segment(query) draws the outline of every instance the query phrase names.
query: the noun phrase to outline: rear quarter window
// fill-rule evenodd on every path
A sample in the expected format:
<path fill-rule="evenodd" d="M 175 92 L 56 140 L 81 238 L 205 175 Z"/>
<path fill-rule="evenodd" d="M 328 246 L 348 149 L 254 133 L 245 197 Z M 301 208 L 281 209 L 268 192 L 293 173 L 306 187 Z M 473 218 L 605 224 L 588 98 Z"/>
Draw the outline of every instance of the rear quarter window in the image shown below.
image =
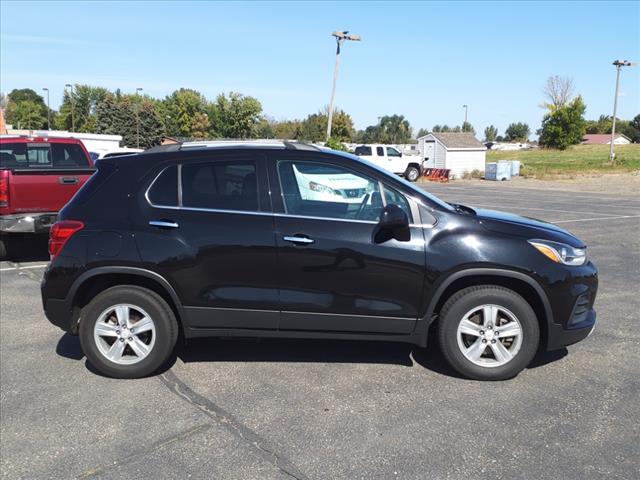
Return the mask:
<path fill-rule="evenodd" d="M 175 165 L 167 168 L 160 173 L 151 186 L 148 191 L 147 196 L 150 203 L 155 206 L 178 206 L 178 169 Z"/>

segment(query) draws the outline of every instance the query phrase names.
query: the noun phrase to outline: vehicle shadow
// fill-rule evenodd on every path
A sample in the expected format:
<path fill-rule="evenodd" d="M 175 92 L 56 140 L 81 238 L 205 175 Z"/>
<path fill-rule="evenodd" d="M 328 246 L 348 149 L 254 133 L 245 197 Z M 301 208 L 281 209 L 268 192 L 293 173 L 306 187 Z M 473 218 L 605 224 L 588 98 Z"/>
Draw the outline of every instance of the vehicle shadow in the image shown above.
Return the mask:
<path fill-rule="evenodd" d="M 460 379 L 465 379 L 448 365 L 436 344 L 430 341 L 427 349 L 408 344 L 387 342 L 373 342 L 338 340 L 282 339 L 250 338 L 204 338 L 190 340 L 187 344 L 179 343 L 174 353 L 155 375 L 162 373 L 170 369 L 179 357 L 184 363 L 240 362 L 350 363 L 371 364 L 390 364 L 411 367 L 416 364 L 434 373 Z M 78 337 L 65 332 L 58 342 L 56 352 L 59 356 L 78 361 L 84 358 Z M 567 348 L 563 348 L 549 352 L 539 352 L 527 369 L 534 369 L 558 361 L 568 354 Z M 86 368 L 93 373 L 102 376 L 89 362 L 85 362 Z"/>
<path fill-rule="evenodd" d="M 19 263 L 37 261 L 49 261 L 48 246 L 48 235 L 44 234 L 12 234 L 7 238 L 3 238 L 7 248 L 6 256 L 3 260 Z"/>

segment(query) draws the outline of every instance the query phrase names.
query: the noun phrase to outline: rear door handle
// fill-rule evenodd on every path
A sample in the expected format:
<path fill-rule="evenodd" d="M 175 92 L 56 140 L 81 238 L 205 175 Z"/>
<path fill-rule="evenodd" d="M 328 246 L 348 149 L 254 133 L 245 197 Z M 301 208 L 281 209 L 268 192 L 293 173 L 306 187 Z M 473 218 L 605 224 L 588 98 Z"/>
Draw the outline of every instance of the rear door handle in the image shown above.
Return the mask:
<path fill-rule="evenodd" d="M 156 227 L 163 228 L 178 228 L 179 224 L 175 222 L 167 220 L 151 220 L 153 221 L 149 221 L 149 225 Z"/>
<path fill-rule="evenodd" d="M 59 177 L 59 183 L 61 184 L 70 185 L 74 185 L 78 183 L 78 177 Z"/>
<path fill-rule="evenodd" d="M 313 244 L 315 241 L 312 239 L 307 237 L 297 236 L 285 236 L 284 235 L 283 240 L 294 243 L 299 244 Z"/>

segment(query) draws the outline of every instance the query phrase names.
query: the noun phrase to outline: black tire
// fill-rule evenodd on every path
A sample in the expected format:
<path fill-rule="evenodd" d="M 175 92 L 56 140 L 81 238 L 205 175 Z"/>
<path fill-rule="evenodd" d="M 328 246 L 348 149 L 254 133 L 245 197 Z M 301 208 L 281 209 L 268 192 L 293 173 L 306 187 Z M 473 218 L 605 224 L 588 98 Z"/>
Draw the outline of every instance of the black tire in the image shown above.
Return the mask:
<path fill-rule="evenodd" d="M 478 380 L 503 380 L 512 378 L 525 368 L 533 359 L 538 349 L 540 334 L 539 324 L 535 313 L 527 301 L 517 293 L 504 287 L 492 285 L 484 285 L 465 288 L 452 296 L 443 306 L 438 323 L 438 337 L 441 350 L 450 366 L 466 378 Z M 458 326 L 467 312 L 486 304 L 496 305 L 507 309 L 515 315 L 522 328 L 522 342 L 518 351 L 508 363 L 498 366 L 488 367 L 475 364 L 464 355 L 459 346 L 457 334 Z"/>
<path fill-rule="evenodd" d="M 412 182 L 414 182 L 418 180 L 420 176 L 420 169 L 414 166 L 408 166 L 406 170 L 404 175 L 406 179 Z"/>
<path fill-rule="evenodd" d="M 105 375 L 116 378 L 138 378 L 150 375 L 156 371 L 168 360 L 174 349 L 178 336 L 178 326 L 174 313 L 165 300 L 155 292 L 138 286 L 130 285 L 123 285 L 109 288 L 100 293 L 82 310 L 79 328 L 79 336 L 82 349 L 91 365 Z M 94 338 L 94 328 L 102 312 L 117 304 L 130 304 L 142 308 L 153 320 L 155 328 L 155 342 L 149 354 L 137 363 L 128 365 L 121 365 L 110 360 L 101 353 Z"/>

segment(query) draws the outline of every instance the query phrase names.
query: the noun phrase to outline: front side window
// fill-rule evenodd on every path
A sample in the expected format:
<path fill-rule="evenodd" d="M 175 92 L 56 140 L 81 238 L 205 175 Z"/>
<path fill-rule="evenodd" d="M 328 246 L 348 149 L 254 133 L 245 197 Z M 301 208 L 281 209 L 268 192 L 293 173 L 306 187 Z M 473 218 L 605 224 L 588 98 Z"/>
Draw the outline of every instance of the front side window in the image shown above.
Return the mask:
<path fill-rule="evenodd" d="M 351 220 L 377 221 L 381 210 L 387 202 L 381 193 L 381 184 L 376 180 L 338 165 L 310 162 L 280 161 L 278 166 L 283 198 L 287 214 L 294 215 Z M 406 199 L 395 190 L 390 190 L 398 196 L 393 199 L 411 217 Z"/>
<path fill-rule="evenodd" d="M 377 156 L 381 157 L 384 156 L 384 151 L 383 147 L 376 147 Z"/>
<path fill-rule="evenodd" d="M 182 164 L 182 206 L 186 208 L 200 208 L 221 210 L 258 211 L 258 194 L 256 174 L 256 165 L 252 162 L 205 162 L 207 163 Z"/>
<path fill-rule="evenodd" d="M 400 152 L 396 149 L 392 147 L 387 147 L 387 155 L 390 157 L 399 157 L 401 156 Z"/>

